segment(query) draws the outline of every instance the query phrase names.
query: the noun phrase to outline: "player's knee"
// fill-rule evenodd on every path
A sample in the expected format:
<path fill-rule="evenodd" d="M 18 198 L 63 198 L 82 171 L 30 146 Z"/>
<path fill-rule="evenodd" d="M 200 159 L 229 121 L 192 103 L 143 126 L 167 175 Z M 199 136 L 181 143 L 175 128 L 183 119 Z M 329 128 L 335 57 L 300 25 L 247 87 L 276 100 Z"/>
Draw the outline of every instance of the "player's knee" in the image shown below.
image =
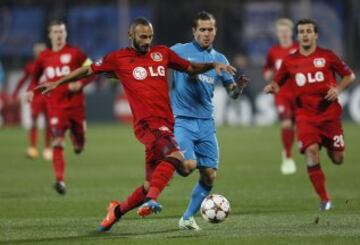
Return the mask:
<path fill-rule="evenodd" d="M 55 137 L 52 142 L 52 146 L 55 147 L 62 147 L 63 149 L 64 145 L 64 139 L 61 137 Z"/>
<path fill-rule="evenodd" d="M 292 123 L 291 119 L 286 119 L 282 120 L 280 124 L 282 129 L 293 129 L 293 121 Z"/>
<path fill-rule="evenodd" d="M 205 169 L 201 169 L 200 172 L 200 181 L 206 185 L 208 186 L 212 186 L 216 178 L 217 174 L 216 170 L 215 169 L 207 168 Z"/>
<path fill-rule="evenodd" d="M 310 166 L 315 166 L 319 161 L 319 146 L 317 144 L 313 144 L 306 148 L 305 152 L 307 161 L 307 165 Z"/>

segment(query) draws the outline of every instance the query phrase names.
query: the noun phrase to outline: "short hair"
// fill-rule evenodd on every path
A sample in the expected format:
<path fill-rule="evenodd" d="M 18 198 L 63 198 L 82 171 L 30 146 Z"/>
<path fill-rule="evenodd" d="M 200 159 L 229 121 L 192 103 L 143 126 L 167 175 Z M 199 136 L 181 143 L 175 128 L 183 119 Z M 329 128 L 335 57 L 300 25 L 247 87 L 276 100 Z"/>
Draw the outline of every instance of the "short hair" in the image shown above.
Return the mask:
<path fill-rule="evenodd" d="M 193 21 L 192 27 L 195 29 L 197 28 L 198 22 L 200 20 L 213 20 L 216 25 L 216 21 L 213 15 L 212 14 L 208 12 L 203 10 L 204 11 L 201 11 L 195 14 Z"/>
<path fill-rule="evenodd" d="M 304 19 L 300 19 L 296 24 L 296 34 L 298 31 L 298 26 L 301 25 L 309 24 L 313 25 L 314 31 L 316 33 L 318 33 L 318 28 L 317 24 L 314 20 L 310 19 L 306 19 L 306 18 Z"/>
<path fill-rule="evenodd" d="M 280 25 L 289 27 L 292 30 L 294 28 L 294 24 L 292 20 L 288 18 L 281 18 L 279 19 L 275 22 L 275 26 L 279 26 Z"/>
<path fill-rule="evenodd" d="M 150 26 L 152 27 L 152 25 L 150 21 L 144 17 L 138 17 L 136 18 L 131 22 L 129 30 L 130 30 L 131 33 L 135 28 L 135 27 L 139 25 Z"/>
<path fill-rule="evenodd" d="M 57 19 L 53 19 L 55 20 L 51 20 L 48 24 L 48 31 L 50 31 L 52 26 L 59 25 L 65 25 L 65 22 L 63 20 Z"/>

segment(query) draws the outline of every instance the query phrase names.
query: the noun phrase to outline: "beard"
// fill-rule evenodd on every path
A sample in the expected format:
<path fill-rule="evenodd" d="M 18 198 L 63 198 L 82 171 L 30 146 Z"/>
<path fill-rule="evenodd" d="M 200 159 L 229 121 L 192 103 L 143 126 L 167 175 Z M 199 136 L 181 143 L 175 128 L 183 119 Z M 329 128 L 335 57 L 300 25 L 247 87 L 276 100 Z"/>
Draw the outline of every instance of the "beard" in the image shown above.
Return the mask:
<path fill-rule="evenodd" d="M 135 47 L 136 51 L 142 54 L 143 54 L 147 53 L 150 47 L 150 45 L 148 44 L 141 45 L 137 42 L 135 41 L 137 40 L 133 40 L 133 44 L 132 42 L 134 49 Z"/>

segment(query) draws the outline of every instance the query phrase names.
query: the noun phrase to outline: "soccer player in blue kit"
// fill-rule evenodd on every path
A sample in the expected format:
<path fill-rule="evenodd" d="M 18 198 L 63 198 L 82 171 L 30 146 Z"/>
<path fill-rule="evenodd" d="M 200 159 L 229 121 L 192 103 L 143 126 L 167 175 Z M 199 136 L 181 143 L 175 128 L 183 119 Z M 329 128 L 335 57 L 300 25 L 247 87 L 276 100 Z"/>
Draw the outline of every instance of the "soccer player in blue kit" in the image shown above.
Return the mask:
<path fill-rule="evenodd" d="M 218 144 L 216 136 L 216 130 L 213 115 L 214 108 L 212 101 L 215 85 L 221 81 L 230 96 L 234 99 L 238 98 L 248 81 L 246 77 L 242 75 L 235 82 L 234 77 L 225 73 L 219 75 L 213 70 L 194 76 L 190 76 L 184 72 L 173 71 L 172 78 L 171 102 L 174 115 L 175 115 L 175 125 L 174 134 L 185 157 L 186 172 L 181 175 L 187 175 L 197 168 L 199 169 L 200 177 L 192 192 L 191 199 L 185 212 L 179 221 L 179 225 L 180 229 L 200 230 L 193 217 L 198 211 L 203 200 L 211 191 L 216 175 L 219 163 L 218 156 Z M 201 11 L 195 15 L 192 28 L 194 40 L 188 43 L 174 45 L 171 49 L 176 52 L 179 56 L 193 62 L 218 62 L 229 64 L 225 56 L 213 48 L 213 43 L 216 33 L 216 21 L 213 15 L 205 11 Z"/>

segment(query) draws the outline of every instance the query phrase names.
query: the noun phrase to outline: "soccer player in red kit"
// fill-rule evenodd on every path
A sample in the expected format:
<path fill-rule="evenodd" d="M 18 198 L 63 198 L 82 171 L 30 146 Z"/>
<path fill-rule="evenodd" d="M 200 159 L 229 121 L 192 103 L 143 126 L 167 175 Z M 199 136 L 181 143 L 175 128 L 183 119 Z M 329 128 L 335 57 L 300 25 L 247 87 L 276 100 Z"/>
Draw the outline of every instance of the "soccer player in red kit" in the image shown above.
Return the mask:
<path fill-rule="evenodd" d="M 158 197 L 170 180 L 175 170 L 183 175 L 185 169 L 183 156 L 174 137 L 173 132 L 174 119 L 170 105 L 169 96 L 169 89 L 167 83 L 167 69 L 170 68 L 186 72 L 192 75 L 215 69 L 219 74 L 224 71 L 234 74 L 234 68 L 228 65 L 217 63 L 192 63 L 181 58 L 168 47 L 159 45 L 151 46 L 153 35 L 153 28 L 151 23 L 143 18 L 137 18 L 132 23 L 129 30 L 129 37 L 132 43 L 131 47 L 118 50 L 109 54 L 99 61 L 88 67 L 82 67 L 54 83 L 46 83 L 38 87 L 45 93 L 49 92 L 61 84 L 79 79 L 95 73 L 103 72 L 114 73 L 121 82 L 127 95 L 134 118 L 134 131 L 138 140 L 145 145 L 146 158 L 145 173 L 145 180 L 124 202 L 111 201 L 106 218 L 101 223 L 99 231 L 107 231 L 127 212 L 139 206 L 138 214 L 143 217 L 153 213 L 161 212 L 162 207 L 157 201 Z"/>
<path fill-rule="evenodd" d="M 85 140 L 85 110 L 84 97 L 82 89 L 87 83 L 91 81 L 90 79 L 76 81 L 60 88 L 58 90 L 46 97 L 49 124 L 51 129 L 52 137 L 53 157 L 52 161 L 56 179 L 55 190 L 60 194 L 65 194 L 66 191 L 64 179 L 65 161 L 63 153 L 65 131 L 69 128 L 75 154 L 81 153 L 84 148 Z M 44 50 L 36 61 L 34 71 L 33 77 L 28 89 L 28 96 L 31 98 L 34 94 L 34 89 L 38 84 L 40 77 L 44 74 L 46 82 L 53 82 L 68 74 L 72 71 L 84 65 L 91 64 L 85 53 L 78 48 L 72 46 L 66 43 L 67 32 L 64 22 L 56 20 L 50 22 L 48 26 L 49 36 L 51 43 L 51 49 Z"/>
<path fill-rule="evenodd" d="M 44 143 L 45 147 L 43 151 L 43 159 L 50 161 L 52 158 L 52 151 L 50 147 L 50 129 L 47 122 L 47 115 L 46 102 L 45 97 L 40 94 L 41 93 L 36 93 L 30 104 L 31 117 L 30 140 L 30 145 L 27 149 L 26 156 L 32 159 L 38 158 L 39 154 L 37 147 L 38 132 L 37 131 L 37 120 L 40 114 L 44 115 L 46 124 L 45 131 Z M 34 59 L 26 64 L 25 69 L 23 75 L 18 82 L 14 91 L 13 95 L 13 99 L 16 100 L 18 99 L 18 95 L 20 90 L 25 83 L 33 74 L 35 65 L 35 61 L 38 57 L 41 52 L 46 49 L 46 45 L 43 43 L 38 43 L 33 46 Z"/>
<path fill-rule="evenodd" d="M 333 163 L 339 165 L 343 163 L 345 145 L 341 121 L 341 117 L 342 109 L 338 99 L 339 94 L 351 84 L 355 79 L 355 75 L 349 67 L 330 50 L 321 48 L 317 46 L 318 33 L 316 24 L 313 20 L 307 19 L 301 19 L 296 25 L 297 35 L 299 43 L 299 51 L 286 57 L 283 62 L 272 83 L 268 84 L 263 90 L 268 93 L 275 93 L 283 83 L 290 83 L 293 85 L 296 102 L 296 122 L 297 136 L 301 153 L 305 154 L 308 173 L 311 182 L 321 201 L 320 206 L 320 210 L 329 210 L 331 206 L 330 198 L 326 189 L 325 181 L 325 177 L 320 164 L 320 150 L 322 146 L 326 148 L 329 157 Z M 342 77 L 341 81 L 337 84 L 335 73 Z"/>
<path fill-rule="evenodd" d="M 285 83 L 281 88 L 279 92 L 275 94 L 275 103 L 279 117 L 281 129 L 281 139 L 283 147 L 282 156 L 281 172 L 286 175 L 289 174 L 294 174 L 296 171 L 296 166 L 292 156 L 292 147 L 295 135 L 294 125 L 295 115 L 295 102 L 291 83 Z M 277 37 L 279 44 L 276 45 L 269 49 L 264 67 L 263 68 L 263 73 L 264 79 L 268 82 L 272 81 L 277 70 L 278 71 L 284 58 L 298 50 L 298 44 L 293 41 L 293 23 L 290 19 L 282 18 L 277 20 L 275 24 Z"/>

